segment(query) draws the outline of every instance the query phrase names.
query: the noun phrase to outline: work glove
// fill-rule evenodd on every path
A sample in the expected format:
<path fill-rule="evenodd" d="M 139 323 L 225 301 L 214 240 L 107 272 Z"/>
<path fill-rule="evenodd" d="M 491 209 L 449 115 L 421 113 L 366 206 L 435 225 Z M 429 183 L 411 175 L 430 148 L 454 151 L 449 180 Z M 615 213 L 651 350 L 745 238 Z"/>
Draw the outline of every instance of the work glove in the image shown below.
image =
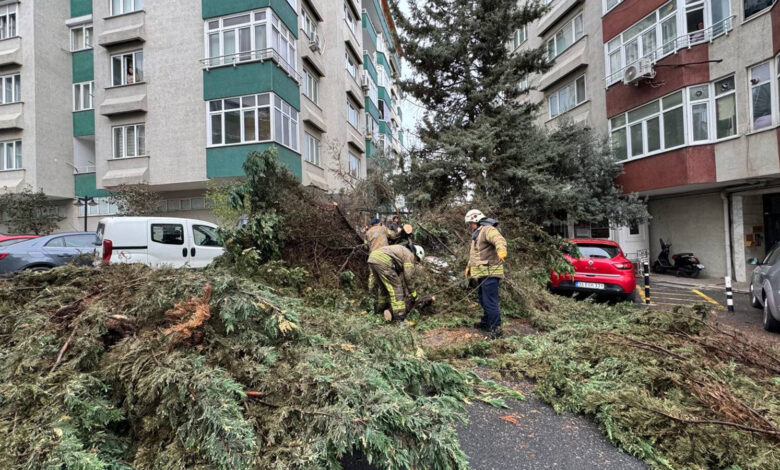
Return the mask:
<path fill-rule="evenodd" d="M 499 260 L 503 262 L 507 257 L 507 249 L 504 247 L 505 248 L 501 248 L 497 249 L 497 255 L 499 259 Z"/>
<path fill-rule="evenodd" d="M 417 300 L 418 294 L 416 291 L 411 293 L 411 298 L 415 300 Z"/>
<path fill-rule="evenodd" d="M 466 267 L 465 272 L 465 277 L 468 279 L 470 276 L 470 267 Z"/>

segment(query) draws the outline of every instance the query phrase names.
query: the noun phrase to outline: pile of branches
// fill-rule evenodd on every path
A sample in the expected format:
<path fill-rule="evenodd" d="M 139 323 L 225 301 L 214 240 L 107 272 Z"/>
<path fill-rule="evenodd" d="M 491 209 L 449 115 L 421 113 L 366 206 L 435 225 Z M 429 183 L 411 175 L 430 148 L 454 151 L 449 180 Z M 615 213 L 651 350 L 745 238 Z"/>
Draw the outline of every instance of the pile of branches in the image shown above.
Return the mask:
<path fill-rule="evenodd" d="M 0 467 L 8 469 L 68 468 L 94 469 L 259 468 L 269 469 L 338 468 L 343 457 L 360 454 L 379 468 L 466 469 L 468 461 L 458 445 L 453 424 L 459 417 L 462 402 L 475 396 L 476 376 L 424 359 L 410 331 L 366 321 L 366 317 L 331 311 L 274 294 L 275 290 L 217 267 L 202 271 L 151 270 L 142 266 L 114 265 L 93 269 L 66 267 L 39 274 L 22 274 L 0 287 Z"/>

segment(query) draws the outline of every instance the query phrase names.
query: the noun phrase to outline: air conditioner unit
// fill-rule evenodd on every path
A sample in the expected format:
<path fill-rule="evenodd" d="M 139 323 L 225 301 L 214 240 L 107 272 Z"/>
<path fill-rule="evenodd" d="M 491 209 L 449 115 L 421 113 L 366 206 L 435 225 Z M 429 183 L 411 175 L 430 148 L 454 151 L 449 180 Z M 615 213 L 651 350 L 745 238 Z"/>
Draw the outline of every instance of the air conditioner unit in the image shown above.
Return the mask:
<path fill-rule="evenodd" d="M 318 52 L 322 50 L 322 44 L 321 39 L 317 32 L 314 32 L 309 42 L 309 46 L 312 52 Z"/>
<path fill-rule="evenodd" d="M 364 70 L 362 73 L 361 84 L 363 90 L 369 90 L 370 86 L 369 81 L 370 79 L 367 71 Z"/>
<path fill-rule="evenodd" d="M 643 78 L 655 78 L 655 71 L 653 66 L 653 62 L 650 59 L 644 58 L 626 67 L 623 72 L 623 84 L 633 84 Z"/>

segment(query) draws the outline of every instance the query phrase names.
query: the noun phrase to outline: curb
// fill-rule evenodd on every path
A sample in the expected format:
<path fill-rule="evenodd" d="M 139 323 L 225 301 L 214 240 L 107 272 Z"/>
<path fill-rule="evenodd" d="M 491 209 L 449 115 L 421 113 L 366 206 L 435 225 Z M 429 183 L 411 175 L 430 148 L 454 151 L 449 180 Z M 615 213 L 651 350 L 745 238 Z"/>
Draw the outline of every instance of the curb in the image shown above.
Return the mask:
<path fill-rule="evenodd" d="M 665 285 L 693 289 L 716 289 L 721 290 L 725 293 L 725 285 L 708 285 L 688 284 L 680 282 L 673 282 L 665 280 L 656 280 L 654 285 Z M 749 294 L 750 292 L 749 288 L 743 288 L 733 287 L 733 292 L 743 294 Z M 653 282 L 651 276 L 651 285 Z"/>

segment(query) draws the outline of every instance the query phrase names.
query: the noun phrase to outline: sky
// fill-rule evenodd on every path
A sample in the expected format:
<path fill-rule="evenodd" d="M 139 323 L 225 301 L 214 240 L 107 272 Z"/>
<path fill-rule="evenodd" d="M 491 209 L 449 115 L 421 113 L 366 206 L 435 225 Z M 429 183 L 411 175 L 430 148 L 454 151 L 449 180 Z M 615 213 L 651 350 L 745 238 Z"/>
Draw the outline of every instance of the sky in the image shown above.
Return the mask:
<path fill-rule="evenodd" d="M 402 124 L 404 131 L 406 148 L 410 148 L 414 146 L 418 139 L 413 135 L 416 134 L 417 125 L 424 115 L 424 109 L 421 103 L 414 101 L 411 96 L 406 96 L 401 103 L 401 107 L 403 115 Z M 414 72 L 405 59 L 402 58 L 402 78 L 409 78 L 414 76 Z M 408 0 L 401 0 L 400 7 L 404 13 L 408 14 L 409 10 L 408 4 Z"/>

